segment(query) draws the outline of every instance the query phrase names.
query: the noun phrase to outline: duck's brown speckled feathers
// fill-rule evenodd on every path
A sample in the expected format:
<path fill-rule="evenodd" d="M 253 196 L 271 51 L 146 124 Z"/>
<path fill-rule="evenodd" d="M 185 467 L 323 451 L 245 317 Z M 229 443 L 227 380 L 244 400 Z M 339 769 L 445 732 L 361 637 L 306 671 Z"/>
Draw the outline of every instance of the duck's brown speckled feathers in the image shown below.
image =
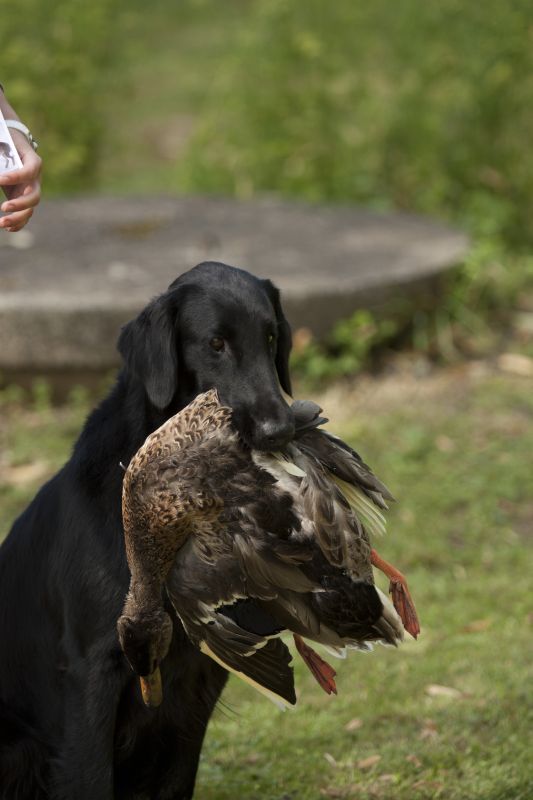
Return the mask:
<path fill-rule="evenodd" d="M 168 633 L 155 635 L 154 624 L 168 625 L 161 598 L 163 583 L 191 641 L 202 651 L 274 699 L 290 705 L 296 701 L 289 652 L 278 637 L 283 628 L 319 642 L 336 651 L 348 646 L 366 648 L 371 640 L 395 644 L 403 638 L 401 622 L 385 596 L 374 587 L 367 532 L 338 487 L 327 480 L 326 470 L 317 458 L 299 449 L 299 439 L 281 456 L 252 453 L 242 445 L 231 425 L 231 411 L 221 406 L 214 390 L 201 395 L 149 437 L 130 464 L 124 478 L 123 503 L 127 554 L 133 578 L 119 626 L 120 642 L 135 671 L 151 680 L 168 648 Z M 299 429 L 299 437 L 312 436 L 315 417 Z"/>
<path fill-rule="evenodd" d="M 284 538 L 298 522 L 290 510 L 290 500 L 274 487 L 275 479 L 252 464 L 230 425 L 231 412 L 219 404 L 215 391 L 201 396 L 150 436 L 131 462 L 125 474 L 123 493 L 123 511 L 127 555 L 132 575 L 130 589 L 119 625 L 120 642 L 134 669 L 142 676 L 150 674 L 167 652 L 169 640 L 155 635 L 154 620 L 168 621 L 162 610 L 161 589 L 178 552 L 173 578 L 169 583 L 170 598 L 192 641 L 227 667 L 247 676 L 267 693 L 289 703 L 295 703 L 293 679 L 289 652 L 283 644 L 238 628 L 229 617 L 217 614 L 217 606 L 250 595 L 269 598 L 275 596 L 274 586 L 292 584 L 308 590 L 314 587 L 302 573 L 295 578 L 290 563 L 301 545 L 289 547 L 282 539 L 279 558 L 270 553 L 268 536 L 252 545 L 249 538 L 264 525 L 284 532 Z M 257 519 L 254 530 L 239 534 L 239 522 L 243 514 L 249 519 Z M 164 646 L 154 654 L 156 638 Z M 147 639 L 153 644 L 147 657 Z"/>

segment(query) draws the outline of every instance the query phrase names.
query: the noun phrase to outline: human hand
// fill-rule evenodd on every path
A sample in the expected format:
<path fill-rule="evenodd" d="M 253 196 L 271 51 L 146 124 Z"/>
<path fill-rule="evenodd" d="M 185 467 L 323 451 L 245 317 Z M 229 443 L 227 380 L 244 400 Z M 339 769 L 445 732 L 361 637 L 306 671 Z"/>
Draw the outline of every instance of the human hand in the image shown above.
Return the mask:
<path fill-rule="evenodd" d="M 10 129 L 12 138 L 23 165 L 21 169 L 11 171 L 0 176 L 0 185 L 8 199 L 0 207 L 1 211 L 6 212 L 6 216 L 0 218 L 0 227 L 12 232 L 20 231 L 26 224 L 32 216 L 34 207 L 40 202 L 40 178 L 42 166 L 42 161 L 24 135 L 19 130 Z"/>

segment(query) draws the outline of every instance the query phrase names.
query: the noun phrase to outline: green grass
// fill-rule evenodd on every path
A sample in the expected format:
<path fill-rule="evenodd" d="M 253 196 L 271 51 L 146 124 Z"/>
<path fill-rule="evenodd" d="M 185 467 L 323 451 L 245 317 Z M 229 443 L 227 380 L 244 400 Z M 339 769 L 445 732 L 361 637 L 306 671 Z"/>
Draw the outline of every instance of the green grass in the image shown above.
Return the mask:
<path fill-rule="evenodd" d="M 233 677 L 211 722 L 202 759 L 197 795 L 202 800 L 316 800 L 322 796 L 390 800 L 525 800 L 533 795 L 530 741 L 533 719 L 530 693 L 533 671 L 531 596 L 533 502 L 530 494 L 533 441 L 533 394 L 529 379 L 488 371 L 474 379 L 463 364 L 419 381 L 420 388 L 405 392 L 401 380 L 370 381 L 372 392 L 355 383 L 353 395 L 356 406 L 351 420 L 340 388 L 342 416 L 332 427 L 355 444 L 399 499 L 391 512 L 390 535 L 377 545 L 381 553 L 407 573 L 422 621 L 422 636 L 397 650 L 378 648 L 370 655 L 356 654 L 338 665 L 338 697 L 327 698 L 298 662 L 296 666 L 299 704 L 296 710 L 282 713 Z M 44 477 L 13 486 L 15 469 L 45 461 L 45 471 L 54 469 L 67 454 L 86 407 L 81 400 L 69 410 L 25 409 L 4 399 L 1 428 L 2 531 Z M 435 684 L 458 690 L 454 696 L 434 695 L 427 688 Z M 354 718 L 361 722 L 351 731 L 345 728 Z M 334 407 L 335 391 L 329 390 L 329 407 Z M 363 762 L 377 755 L 373 767 Z"/>

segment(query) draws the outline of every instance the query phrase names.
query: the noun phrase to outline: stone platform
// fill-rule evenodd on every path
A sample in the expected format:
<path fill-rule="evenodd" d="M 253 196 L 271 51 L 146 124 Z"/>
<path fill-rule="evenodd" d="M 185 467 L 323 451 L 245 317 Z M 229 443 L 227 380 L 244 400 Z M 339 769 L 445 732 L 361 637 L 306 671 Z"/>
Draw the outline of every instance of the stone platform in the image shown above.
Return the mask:
<path fill-rule="evenodd" d="M 352 207 L 310 206 L 267 199 L 246 202 L 204 197 L 143 197 L 135 198 L 85 197 L 43 201 L 27 229 L 15 235 L 0 231 L 0 370 L 6 379 L 16 374 L 106 371 L 118 362 L 115 343 L 120 327 L 178 275 L 203 260 L 220 260 L 271 279 L 282 291 L 284 307 L 293 328 L 306 327 L 322 336 L 335 321 L 361 307 L 377 308 L 392 298 L 417 302 L 419 297 L 437 296 L 440 277 L 463 259 L 468 245 L 465 234 L 423 217 L 398 214 L 380 214 Z"/>

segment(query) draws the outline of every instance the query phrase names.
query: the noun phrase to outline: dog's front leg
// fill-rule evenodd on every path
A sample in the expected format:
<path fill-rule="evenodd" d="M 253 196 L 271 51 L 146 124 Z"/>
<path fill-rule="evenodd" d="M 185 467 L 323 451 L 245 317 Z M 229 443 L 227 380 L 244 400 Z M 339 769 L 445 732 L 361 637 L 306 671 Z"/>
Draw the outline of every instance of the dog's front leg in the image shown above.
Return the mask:
<path fill-rule="evenodd" d="M 71 664 L 65 677 L 65 712 L 63 746 L 55 767 L 51 784 L 51 799 L 56 800 L 114 800 L 113 748 L 118 701 L 128 676 L 123 660 L 119 655 L 115 632 L 90 647 L 85 659 L 80 658 Z"/>

